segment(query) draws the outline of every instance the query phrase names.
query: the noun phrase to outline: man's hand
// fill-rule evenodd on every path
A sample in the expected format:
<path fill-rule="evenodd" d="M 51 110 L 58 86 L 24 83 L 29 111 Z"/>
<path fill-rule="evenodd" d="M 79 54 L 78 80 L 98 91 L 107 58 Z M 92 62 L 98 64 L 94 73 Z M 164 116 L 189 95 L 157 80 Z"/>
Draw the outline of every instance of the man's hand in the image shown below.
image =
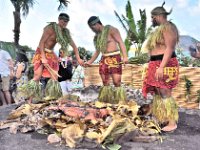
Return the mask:
<path fill-rule="evenodd" d="M 47 64 L 48 62 L 48 60 L 44 57 L 41 58 L 42 64 Z"/>
<path fill-rule="evenodd" d="M 87 67 L 91 65 L 92 64 L 88 61 L 84 63 L 84 67 Z"/>
<path fill-rule="evenodd" d="M 160 67 L 158 68 L 157 69 L 155 75 L 156 81 L 159 81 L 163 79 L 164 69 L 165 68 Z"/>
<path fill-rule="evenodd" d="M 79 58 L 78 62 L 82 67 L 84 64 L 84 60 L 80 59 Z"/>
<path fill-rule="evenodd" d="M 128 57 L 123 57 L 123 63 L 126 64 L 128 63 Z"/>

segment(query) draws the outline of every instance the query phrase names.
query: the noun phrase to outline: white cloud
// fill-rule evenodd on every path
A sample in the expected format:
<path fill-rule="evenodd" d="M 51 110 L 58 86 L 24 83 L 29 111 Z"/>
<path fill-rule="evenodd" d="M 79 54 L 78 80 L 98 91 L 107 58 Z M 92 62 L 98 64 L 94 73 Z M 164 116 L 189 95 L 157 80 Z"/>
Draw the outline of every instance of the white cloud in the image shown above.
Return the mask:
<path fill-rule="evenodd" d="M 199 16 L 200 14 L 200 0 L 198 0 L 197 5 L 194 5 L 192 8 L 188 9 L 192 17 L 193 16 Z"/>
<path fill-rule="evenodd" d="M 188 5 L 189 1 L 190 0 L 176 0 L 176 7 L 180 8 L 184 8 L 188 6 L 189 4 Z"/>
<path fill-rule="evenodd" d="M 125 9 L 127 0 L 72 0 L 68 6 L 68 8 L 64 11 L 70 15 L 70 21 L 68 27 L 70 30 L 73 38 L 77 45 L 84 47 L 89 50 L 94 50 L 93 42 L 93 38 L 94 34 L 87 25 L 87 21 L 89 17 L 95 15 L 99 16 L 101 20 L 104 25 L 108 24 L 112 25 L 116 27 L 120 30 L 123 40 L 126 35 L 124 30 L 114 14 L 115 9 L 120 15 L 123 14 L 125 15 Z M 43 31 L 44 26 L 51 21 L 57 22 L 57 18 L 60 12 L 57 11 L 58 1 L 52 2 L 52 0 L 44 0 L 48 2 L 48 7 L 46 6 L 46 2 L 41 1 L 35 4 L 33 9 L 30 9 L 29 14 L 26 19 L 22 18 L 20 44 L 28 45 L 34 49 L 37 47 Z M 173 11 L 169 18 L 174 17 L 174 19 L 180 27 L 181 34 L 190 34 L 196 38 L 200 38 L 199 31 L 200 27 L 200 22 L 198 20 L 200 13 L 200 0 L 194 5 L 188 8 L 189 0 L 166 0 L 165 8 L 168 12 L 173 6 Z M 13 42 L 13 34 L 12 30 L 14 26 L 13 15 L 12 13 L 14 9 L 10 1 L 6 0 L 0 2 L 0 11 L 1 9 L 0 18 L 0 40 Z M 134 0 L 131 0 L 132 9 L 136 22 L 139 18 L 139 9 L 146 9 L 147 21 L 148 27 L 151 23 L 151 19 L 150 12 L 154 7 L 161 6 L 164 0 L 142 0 L 138 1 Z M 185 16 L 190 9 L 192 13 L 188 13 L 188 17 Z"/>

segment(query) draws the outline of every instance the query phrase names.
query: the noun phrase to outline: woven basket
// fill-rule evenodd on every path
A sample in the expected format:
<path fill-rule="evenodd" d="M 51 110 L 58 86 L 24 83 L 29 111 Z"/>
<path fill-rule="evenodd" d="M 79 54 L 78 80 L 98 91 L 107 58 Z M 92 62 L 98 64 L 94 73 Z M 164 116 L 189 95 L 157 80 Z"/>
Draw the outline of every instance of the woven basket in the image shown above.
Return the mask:
<path fill-rule="evenodd" d="M 143 84 L 142 75 L 143 67 L 140 65 L 138 65 L 132 64 L 132 76 L 133 74 L 132 79 L 132 83 L 133 87 L 138 89 L 142 88 L 142 82 Z"/>
<path fill-rule="evenodd" d="M 177 101 L 177 102 L 180 107 L 193 108 L 198 108 L 198 103 L 196 102 L 198 97 L 197 91 L 200 90 L 200 68 L 194 67 L 180 67 L 179 76 L 179 83 L 175 89 L 173 91 L 173 96 Z M 190 89 L 190 95 L 186 95 L 186 89 L 185 85 L 186 83 L 184 79 L 184 77 L 185 77 L 191 81 L 192 85 Z"/>
<path fill-rule="evenodd" d="M 92 85 L 102 85 L 102 81 L 100 76 L 99 73 L 99 66 L 98 64 L 94 64 L 89 67 L 87 67 L 84 69 L 85 77 L 85 85 L 86 87 Z M 126 65 L 122 67 L 122 83 L 129 84 L 133 83 L 132 82 L 132 75 L 133 77 L 132 70 L 132 65 L 128 64 L 126 64 Z M 110 83 L 112 83 L 112 80 L 110 76 Z"/>
<path fill-rule="evenodd" d="M 92 85 L 102 85 L 102 83 L 99 73 L 99 66 L 98 64 L 94 64 L 89 67 L 86 67 L 84 70 L 84 76 L 85 80 L 84 81 L 84 86 L 87 86 L 85 87 Z"/>

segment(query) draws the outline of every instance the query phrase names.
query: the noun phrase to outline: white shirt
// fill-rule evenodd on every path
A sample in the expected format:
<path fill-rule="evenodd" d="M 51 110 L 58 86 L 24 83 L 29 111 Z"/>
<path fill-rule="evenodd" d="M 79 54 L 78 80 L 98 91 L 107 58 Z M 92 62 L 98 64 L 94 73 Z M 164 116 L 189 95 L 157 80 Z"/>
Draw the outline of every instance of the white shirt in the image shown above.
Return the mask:
<path fill-rule="evenodd" d="M 83 88 L 83 82 L 84 74 L 84 70 L 82 66 L 78 65 L 76 69 L 74 66 L 73 70 L 74 68 L 73 73 L 73 75 L 71 80 L 72 82 L 72 86 L 74 89 L 79 88 Z"/>
<path fill-rule="evenodd" d="M 4 76 L 5 77 L 10 75 L 9 61 L 12 60 L 12 59 L 9 53 L 6 51 L 2 49 L 0 49 L 0 73 L 2 77 Z"/>

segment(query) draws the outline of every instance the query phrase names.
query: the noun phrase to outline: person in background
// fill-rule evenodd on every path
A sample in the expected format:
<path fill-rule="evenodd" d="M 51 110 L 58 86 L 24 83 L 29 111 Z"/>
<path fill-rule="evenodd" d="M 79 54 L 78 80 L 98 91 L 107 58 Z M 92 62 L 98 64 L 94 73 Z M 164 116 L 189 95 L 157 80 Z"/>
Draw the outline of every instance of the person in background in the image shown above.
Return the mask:
<path fill-rule="evenodd" d="M 0 49 L 0 74 L 1 76 L 0 89 L 2 93 L 1 94 L 2 104 L 4 105 L 8 105 L 12 103 L 12 99 L 11 94 L 9 90 L 10 86 L 10 77 L 13 67 L 13 62 L 11 57 L 9 53 L 6 51 L 2 49 Z"/>
<path fill-rule="evenodd" d="M 84 87 L 84 68 L 78 64 L 79 63 L 75 60 L 72 61 L 73 67 L 73 71 L 72 71 L 73 73 L 71 81 L 72 83 L 72 88 L 73 90 L 80 89 Z"/>
<path fill-rule="evenodd" d="M 124 90 L 121 86 L 122 64 L 128 63 L 128 59 L 125 45 L 122 40 L 120 33 L 118 29 L 110 25 L 106 25 L 104 26 L 100 20 L 99 17 L 95 16 L 91 16 L 88 20 L 88 24 L 90 28 L 95 34 L 94 39 L 94 43 L 96 50 L 92 58 L 85 63 L 86 66 L 92 64 L 96 59 L 101 52 L 102 56 L 99 67 L 99 71 L 103 84 L 103 86 L 100 91 L 99 96 L 99 101 L 107 102 L 112 103 L 117 103 L 120 101 L 125 101 L 126 99 L 126 95 Z M 115 87 L 114 92 L 110 85 L 109 81 L 110 75 L 112 78 L 112 80 Z M 121 49 L 123 59 L 121 59 L 121 56 L 120 51 Z"/>
<path fill-rule="evenodd" d="M 192 57 L 196 58 L 200 58 L 200 43 L 199 41 L 196 45 L 196 48 L 195 48 L 191 46 L 189 48 L 190 53 Z"/>
<path fill-rule="evenodd" d="M 5 105 L 4 103 L 6 102 L 4 95 L 2 90 L 0 90 L 0 106 Z M 0 84 L 2 84 L 1 81 L 2 83 L 1 74 L 0 76 Z"/>
<path fill-rule="evenodd" d="M 72 64 L 72 60 L 71 56 L 64 56 L 62 52 L 62 50 L 59 54 L 59 59 L 60 57 L 59 64 L 59 70 L 58 72 L 60 76 L 58 79 L 58 80 L 60 83 L 60 84 L 62 91 L 63 95 L 69 94 L 72 90 L 71 77 L 72 79 L 72 71 L 73 67 Z"/>
<path fill-rule="evenodd" d="M 177 128 L 178 114 L 178 108 L 176 103 L 172 96 L 172 90 L 178 83 L 179 65 L 178 61 L 176 57 L 175 48 L 179 40 L 179 35 L 177 27 L 172 22 L 167 20 L 167 16 L 172 12 L 167 12 L 163 7 L 165 3 L 163 3 L 161 7 L 156 7 L 151 11 L 152 23 L 153 27 L 157 27 L 154 32 L 151 33 L 148 39 L 146 47 L 149 51 L 150 59 L 147 70 L 145 79 L 144 79 L 142 91 L 145 98 L 149 92 L 154 93 L 154 97 L 152 105 L 152 113 L 158 121 L 159 123 L 163 125 L 162 131 L 167 131 L 165 132 L 173 131 Z"/>
<path fill-rule="evenodd" d="M 16 88 L 12 90 L 15 90 L 13 91 L 12 91 L 12 95 L 15 102 L 16 103 L 17 103 L 25 101 L 25 97 L 23 93 L 19 91 L 19 89 L 18 88 L 23 85 L 27 83 L 28 83 L 28 65 L 29 61 L 26 55 L 25 50 L 20 49 L 18 53 L 17 51 L 17 55 L 15 64 L 13 72 L 13 80 L 15 85 L 16 83 Z"/>
<path fill-rule="evenodd" d="M 69 31 L 66 27 L 69 22 L 70 18 L 66 13 L 61 13 L 58 17 L 58 23 L 54 22 L 50 22 L 44 29 L 43 34 L 41 38 L 37 49 L 35 54 L 33 58 L 34 70 L 34 76 L 32 80 L 27 84 L 21 88 L 25 93 L 27 93 L 30 103 L 34 96 L 37 101 L 37 99 L 50 100 L 57 99 L 62 96 L 62 91 L 60 85 L 58 81 L 59 59 L 56 55 L 53 50 L 56 44 L 57 43 L 61 45 L 61 50 L 64 54 L 64 56 L 67 56 L 69 52 L 68 51 L 68 47 L 70 44 L 75 53 L 76 58 L 81 66 L 83 63 L 79 56 L 78 50 L 71 36 Z M 46 85 L 45 92 L 45 96 L 43 99 L 41 90 L 42 92 L 41 86 L 39 83 L 41 77 L 48 78 L 50 78 L 47 83 Z"/>

